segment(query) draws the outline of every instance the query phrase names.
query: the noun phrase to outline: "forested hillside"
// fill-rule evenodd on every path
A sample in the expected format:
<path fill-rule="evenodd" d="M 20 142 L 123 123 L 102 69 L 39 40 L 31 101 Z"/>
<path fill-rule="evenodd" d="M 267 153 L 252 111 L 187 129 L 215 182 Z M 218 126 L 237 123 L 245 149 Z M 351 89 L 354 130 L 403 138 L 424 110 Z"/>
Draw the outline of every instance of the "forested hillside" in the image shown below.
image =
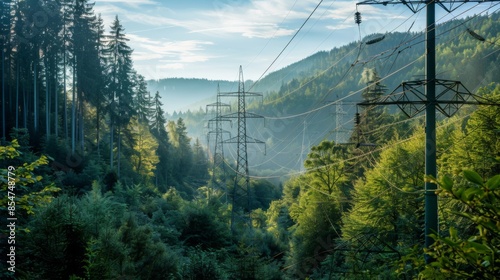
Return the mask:
<path fill-rule="evenodd" d="M 422 79 L 424 75 L 424 34 L 420 32 L 404 33 L 374 34 L 363 39 L 362 43 L 357 42 L 325 52 L 320 52 L 312 56 L 266 76 L 263 80 L 267 85 L 272 78 L 281 88 L 275 91 L 258 88 L 259 82 L 251 91 L 260 91 L 265 95 L 263 100 L 255 100 L 248 105 L 248 110 L 265 117 L 265 122 L 249 121 L 249 136 L 267 142 L 267 155 L 257 147 L 253 153 L 255 166 L 253 171 L 266 176 L 277 176 L 285 174 L 291 170 L 301 170 L 308 148 L 319 143 L 324 139 L 334 139 L 344 143 L 349 142 L 350 133 L 354 126 L 355 104 L 363 100 L 362 91 L 372 80 L 379 79 L 384 88 L 384 93 L 389 94 L 403 81 Z M 478 88 L 500 80 L 500 54 L 497 41 L 500 30 L 500 13 L 494 13 L 487 16 L 478 16 L 450 21 L 437 26 L 437 58 L 436 72 L 439 79 L 460 80 L 472 92 L 476 92 Z M 184 119 L 190 134 L 201 139 L 206 136 L 206 115 L 204 110 L 174 115 Z M 468 33 L 468 28 L 488 39 L 483 42 L 479 41 Z M 369 45 L 365 43 L 384 36 L 383 41 Z M 392 113 L 399 113 L 395 107 L 387 107 Z M 229 124 L 225 124 L 228 131 L 236 131 Z M 231 99 L 222 99 L 227 104 L 235 101 Z M 209 103 L 215 102 L 215 94 Z M 237 110 L 234 102 L 232 110 Z M 337 127 L 338 120 L 342 126 Z"/>
<path fill-rule="evenodd" d="M 266 141 L 267 156 L 258 148 L 249 148 L 250 180 L 246 207 L 233 206 L 235 181 L 233 146 L 226 145 L 225 175 L 213 167 L 204 144 L 205 134 L 201 134 L 205 110 L 173 116 L 165 114 L 160 93 L 148 91 L 145 79 L 135 71 L 125 29 L 118 16 L 107 24 L 94 13 L 93 4 L 86 0 L 40 1 L 2 1 L 1 19 L 2 75 L 0 168 L 2 196 L 0 200 L 1 218 L 0 279 L 429 279 L 495 279 L 500 273 L 499 245 L 500 221 L 500 106 L 463 106 L 454 117 L 439 119 L 437 133 L 438 178 L 424 178 L 424 130 L 421 115 L 409 120 L 392 109 L 373 107 L 359 111 L 357 126 L 353 129 L 354 107 L 350 103 L 386 94 L 401 81 L 424 74 L 422 33 L 385 33 L 385 39 L 374 45 L 366 41 L 323 52 L 266 77 L 262 84 L 280 83 L 280 90 L 269 90 L 262 100 L 251 100 L 247 109 L 266 116 L 266 125 L 249 121 L 249 135 Z M 474 93 L 494 103 L 500 103 L 499 67 L 499 13 L 448 22 L 439 26 L 438 67 L 439 78 L 460 79 Z M 432 236 L 437 241 L 428 251 L 423 250 L 424 180 L 440 185 L 440 232 Z M 333 141 L 337 137 L 334 102 L 342 97 L 345 104 L 343 141 Z M 467 28 L 485 37 L 481 42 Z M 425 263 L 424 254 L 432 261 Z"/>

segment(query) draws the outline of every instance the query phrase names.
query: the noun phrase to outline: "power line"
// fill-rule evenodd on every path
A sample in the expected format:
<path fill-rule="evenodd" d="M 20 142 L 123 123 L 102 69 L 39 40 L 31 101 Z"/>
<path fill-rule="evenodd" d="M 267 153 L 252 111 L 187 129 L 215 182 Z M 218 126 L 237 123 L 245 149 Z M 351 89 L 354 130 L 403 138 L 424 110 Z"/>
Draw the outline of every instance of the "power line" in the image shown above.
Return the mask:
<path fill-rule="evenodd" d="M 272 102 L 276 102 L 281 99 L 297 91 L 305 86 L 306 86 L 314 80 L 322 75 L 335 66 L 335 64 L 339 63 L 342 59 L 339 59 L 337 62 L 329 67 L 321 73 L 315 76 L 314 78 L 303 84 L 298 88 L 291 92 L 272 101 Z M 352 51 L 358 50 L 357 58 L 356 58 L 354 63 L 351 64 L 351 66 L 346 72 L 343 77 L 345 77 L 353 67 L 357 64 L 359 56 L 361 52 L 362 43 L 361 41 L 361 37 L 360 38 L 360 42 L 359 46 L 355 48 L 350 52 L 346 55 L 343 57 L 347 57 Z M 360 31 L 360 36 L 361 36 L 361 32 Z M 268 103 L 265 104 L 269 104 L 269 101 Z"/>
<path fill-rule="evenodd" d="M 268 119 L 285 119 L 291 117 L 296 117 L 304 115 L 310 115 L 308 114 L 314 111 L 319 111 L 317 110 L 322 109 L 327 106 L 322 106 L 324 107 L 317 108 L 300 114 L 287 117 L 279 117 L 275 118 L 271 117 L 268 117 Z M 414 40 L 417 36 L 415 36 L 410 40 Z M 335 102 L 328 105 L 336 104 Z M 443 32 L 440 34 L 446 33 L 446 32 L 447 31 Z M 385 80 L 388 77 L 384 77 Z M 333 90 L 333 88 L 329 90 Z M 399 44 L 402 45 L 403 43 Z M 308 84 L 310 82 L 309 80 Z M 340 102 L 342 102 L 341 99 Z M 473 16 L 472 18 L 474 18 Z M 408 43 L 407 41 L 406 43 Z M 396 70 L 395 72 L 397 72 Z M 282 98 L 281 96 L 280 98 Z"/>
<path fill-rule="evenodd" d="M 268 117 L 268 119 L 280 120 L 281 119 L 288 119 L 293 117 L 297 117 L 307 115 L 310 113 L 326 107 L 329 105 L 332 105 L 336 103 L 332 103 L 325 106 L 320 107 L 322 108 L 316 108 L 312 110 L 306 112 L 291 116 L 279 117 Z M 409 40 L 411 41 L 402 42 L 398 47 L 408 43 L 417 38 L 417 36 L 414 36 L 414 37 Z M 399 71 L 403 69 L 404 67 L 400 69 L 393 72 L 395 73 L 393 73 L 383 78 L 383 80 Z M 478 15 L 472 17 L 467 19 L 468 20 L 472 19 L 478 16 Z M 333 87 L 328 91 L 332 91 L 335 87 Z M 265 161 L 269 161 L 273 158 L 271 158 Z M 446 31 L 445 31 L 440 34 L 446 33 Z M 356 49 L 352 49 L 352 51 L 351 52 L 357 49 L 356 47 Z M 284 150 L 280 148 L 281 152 L 280 153 Z M 288 94 L 290 94 L 296 91 L 296 90 L 292 92 Z M 422 42 L 423 41 L 419 41 L 418 43 Z M 315 78 L 319 76 L 318 74 Z M 364 89 L 361 89 L 359 92 Z M 286 176 L 286 175 L 287 174 L 283 175 Z M 341 60 L 337 61 L 338 62 Z M 340 101 L 343 99 L 339 100 Z"/>
<path fill-rule="evenodd" d="M 284 47 L 277 56 L 267 68 L 263 73 L 257 80 L 250 88 L 249 90 L 251 90 L 264 76 L 279 58 L 283 53 L 286 49 L 291 43 L 297 35 L 302 29 L 312 16 L 321 4 L 323 1 L 324 0 L 320 0 L 320 1 L 310 14 L 296 32 Z"/>
<path fill-rule="evenodd" d="M 272 39 L 274 38 L 279 29 L 279 26 L 275 31 L 273 35 L 269 39 L 259 52 L 254 58 L 253 61 L 249 64 L 250 66 L 252 62 L 255 61 L 257 57 L 259 57 L 267 46 L 268 46 L 271 40 Z M 294 8 L 298 0 L 295 0 L 295 1 L 292 6 L 289 10 L 286 15 L 283 19 L 281 23 L 282 24 L 283 24 L 290 14 L 291 12 Z M 248 66 L 247 64 L 246 66 Z"/>
<path fill-rule="evenodd" d="M 364 105 L 387 104 L 396 104 L 410 117 L 419 112 L 426 111 L 425 142 L 425 172 L 426 176 L 437 178 L 436 154 L 437 150 L 436 141 L 436 108 L 446 115 L 453 114 L 457 109 L 458 104 L 464 104 L 471 94 L 460 89 L 460 82 L 437 80 L 435 71 L 436 31 L 435 8 L 437 4 L 450 13 L 458 7 L 453 4 L 459 3 L 459 7 L 469 0 L 459 1 L 436 1 L 432 0 L 406 1 L 387 1 L 383 2 L 374 0 L 368 0 L 359 3 L 356 5 L 399 4 L 404 4 L 415 13 L 420 9 L 421 4 L 425 4 L 426 14 L 426 47 L 425 80 L 421 81 L 409 82 L 400 84 L 404 91 L 402 95 L 393 99 L 394 95 L 383 97 L 373 101 L 360 103 Z M 436 191 L 437 185 L 429 181 L 425 181 L 425 247 L 428 248 L 435 242 L 430 235 L 434 233 L 439 233 L 438 218 L 438 207 Z M 447 99 L 446 93 L 451 91 L 455 93 L 451 100 Z M 412 96 L 416 96 L 419 100 L 412 100 L 410 95 L 406 95 L 406 91 L 412 92 Z M 443 91 L 436 93 L 436 85 L 444 87 Z M 417 90 L 418 86 L 424 86 L 424 92 Z M 433 261 L 426 254 L 426 263 Z M 481 101 L 475 98 L 476 105 Z"/>
<path fill-rule="evenodd" d="M 374 61 L 380 57 L 380 59 L 384 58 L 386 59 L 393 55 L 394 55 L 395 51 L 402 47 L 406 45 L 405 49 L 398 51 L 397 56 L 406 49 L 409 49 L 418 44 L 425 42 L 425 40 L 420 40 L 410 45 L 408 44 L 421 36 L 420 34 L 415 34 L 410 40 L 401 42 L 400 44 L 387 50 L 383 51 L 378 54 L 373 56 L 367 61 L 364 61 L 361 63 L 366 64 Z M 284 98 L 289 95 L 294 93 L 298 91 L 312 82 L 316 79 L 323 75 L 338 64 L 345 58 L 350 55 L 353 51 L 358 50 L 358 46 L 353 49 L 341 58 L 335 62 L 329 67 L 313 77 L 305 83 L 302 83 L 300 87 L 282 96 L 271 101 L 266 102 L 265 105 L 270 104 L 278 101 Z M 382 57 L 383 54 L 388 52 L 393 50 L 393 53 L 386 57 Z M 478 16 L 476 15 L 466 20 L 471 20 Z M 438 35 L 439 36 L 447 32 L 446 30 Z M 455 17 L 449 20 L 450 21 L 458 17 L 459 16 L 455 16 Z M 350 66 L 354 67 L 356 63 L 355 62 Z M 329 91 L 330 92 L 336 87 L 332 87 Z M 492 9 L 490 8 L 486 9 L 485 11 Z M 350 67 L 346 72 L 351 70 Z M 301 113 L 296 116 L 302 115 Z M 475 7 L 480 4 L 476 4 Z M 265 118 L 271 118 L 270 116 Z M 395 72 L 400 72 L 396 70 Z"/>
<path fill-rule="evenodd" d="M 289 73 L 285 75 L 281 78 L 284 79 L 290 75 L 292 71 L 298 68 L 299 64 L 295 63 L 284 68 L 281 70 L 289 69 Z M 333 67 L 334 66 L 330 66 L 330 67 L 324 70 L 323 73 L 317 74 L 309 81 L 305 84 L 300 86 L 299 89 L 305 86 L 317 78 L 319 78 L 325 72 Z M 334 30 L 321 42 L 313 53 L 316 53 L 320 46 L 324 44 L 337 30 Z M 270 104 L 270 102 L 276 102 L 283 98 L 284 96 L 281 97 L 276 99 L 268 102 L 263 103 L 265 104 Z M 351 17 L 350 13 L 340 24 L 344 24 L 347 20 L 351 18 Z M 273 85 L 273 86 L 280 82 L 276 81 Z M 293 91 L 290 94 L 297 90 L 297 89 Z M 289 95 L 289 94 L 284 95 L 286 96 Z M 337 64 L 337 61 L 336 63 L 333 64 Z M 333 1 L 332 4 L 334 3 Z"/>

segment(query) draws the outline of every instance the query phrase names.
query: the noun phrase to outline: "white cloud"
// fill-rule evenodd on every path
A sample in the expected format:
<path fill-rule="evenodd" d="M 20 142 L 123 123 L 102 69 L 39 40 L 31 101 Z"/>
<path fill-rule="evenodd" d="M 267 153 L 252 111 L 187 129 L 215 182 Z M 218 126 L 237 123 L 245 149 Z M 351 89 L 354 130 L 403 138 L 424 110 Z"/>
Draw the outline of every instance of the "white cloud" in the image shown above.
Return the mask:
<path fill-rule="evenodd" d="M 161 54 L 153 53 L 138 51 L 134 51 L 132 55 L 134 62 L 143 61 L 147 61 L 151 60 L 160 59 L 163 57 Z"/>
<path fill-rule="evenodd" d="M 150 15 L 141 13 L 133 13 L 129 12 L 125 14 L 126 19 L 130 20 L 130 21 L 142 24 L 153 26 L 166 26 L 164 25 L 173 26 L 182 26 L 182 23 L 175 19 L 170 18 L 161 16 Z"/>
<path fill-rule="evenodd" d="M 187 10 L 183 9 L 173 10 L 169 8 L 167 4 L 149 0 L 144 1 L 138 0 L 101 0 L 104 4 L 95 9 L 108 19 L 112 15 L 118 14 L 120 19 L 139 24 L 144 27 L 141 32 L 152 30 L 156 28 L 172 28 L 177 27 L 186 30 L 190 33 L 199 33 L 210 36 L 221 37 L 235 34 L 248 38 L 268 38 L 288 36 L 292 35 L 309 15 L 317 4 L 317 0 L 290 1 L 286 0 L 265 0 L 233 1 L 229 4 L 219 1 L 213 1 L 213 9 L 196 9 L 196 5 Z M 356 6 L 354 2 L 343 0 L 324 1 L 314 15 L 314 19 L 325 21 L 334 21 L 322 25 L 331 30 L 345 29 L 350 25 L 354 25 L 354 13 Z M 383 21 L 389 19 L 394 19 L 399 11 L 384 9 L 370 5 L 364 5 L 359 8 L 362 12 L 363 20 L 370 20 Z M 137 4 L 146 5 L 140 9 L 123 9 L 123 3 L 129 5 Z M 341 21 L 341 26 L 336 26 Z M 399 19 L 403 18 L 399 14 Z"/>
<path fill-rule="evenodd" d="M 353 25 L 349 23 L 339 23 L 341 24 L 331 25 L 325 25 L 326 29 L 331 30 L 341 30 L 353 28 Z"/>
<path fill-rule="evenodd" d="M 138 35 L 134 34 L 126 34 L 126 38 L 127 37 L 132 41 L 135 43 L 144 44 L 159 44 L 160 42 L 161 41 L 151 39 L 151 38 Z"/>
<path fill-rule="evenodd" d="M 143 5 L 159 5 L 159 3 L 155 1 L 151 0 L 99 0 L 99 3 L 116 3 L 123 4 L 131 6 L 136 7 Z"/>
<path fill-rule="evenodd" d="M 184 64 L 180 63 L 164 63 L 160 65 L 159 64 L 158 69 L 163 69 L 174 70 L 185 69 Z"/>
<path fill-rule="evenodd" d="M 251 38 L 266 38 L 286 36 L 293 34 L 298 26 L 294 25 L 290 27 L 286 27 L 282 26 L 295 20 L 307 17 L 307 13 L 304 12 L 305 7 L 307 1 L 298 2 L 294 5 L 291 1 L 281 0 L 254 0 L 247 3 L 236 6 L 222 5 L 216 9 L 203 12 L 201 14 L 202 21 L 195 25 L 190 25 L 190 31 L 194 33 L 199 32 L 210 32 L 217 31 L 219 35 L 222 31 L 228 34 L 239 34 L 244 37 Z"/>
<path fill-rule="evenodd" d="M 134 10 L 122 8 L 125 2 L 129 5 L 142 2 L 135 0 L 130 2 L 121 0 L 106 0 L 96 8 L 98 13 L 102 13 L 107 20 L 118 14 L 120 19 L 153 27 L 165 26 L 182 28 L 191 33 L 203 33 L 218 37 L 228 34 L 237 34 L 249 38 L 266 38 L 286 36 L 293 34 L 300 24 L 292 21 L 306 18 L 312 9 L 311 3 L 317 2 L 312 0 L 304 1 L 298 1 L 294 4 L 286 0 L 258 0 L 234 2 L 229 5 L 214 0 L 213 9 L 205 10 L 198 10 L 194 7 L 188 10 L 171 10 L 164 5 L 160 6 L 155 1 L 148 1 L 144 3 L 153 5 L 153 7 L 143 7 Z"/>
<path fill-rule="evenodd" d="M 189 32 L 192 33 L 197 33 L 212 34 L 217 36 L 221 36 L 225 34 L 239 34 L 244 37 L 251 38 L 268 38 L 286 36 L 293 34 L 296 31 L 292 29 L 280 28 L 276 24 L 270 23 L 259 23 L 243 22 L 236 20 L 226 19 L 224 24 L 221 24 L 217 26 L 225 26 L 223 27 L 216 27 L 217 25 L 214 25 L 214 27 L 194 29 Z"/>
<path fill-rule="evenodd" d="M 159 62 L 176 63 L 186 63 L 203 62 L 209 60 L 212 56 L 205 54 L 205 46 L 212 45 L 213 43 L 208 41 L 194 40 L 187 40 L 173 41 L 158 39 L 153 40 L 153 39 L 133 34 L 129 34 L 128 37 L 140 52 L 134 52 L 134 60 L 155 60 Z"/>

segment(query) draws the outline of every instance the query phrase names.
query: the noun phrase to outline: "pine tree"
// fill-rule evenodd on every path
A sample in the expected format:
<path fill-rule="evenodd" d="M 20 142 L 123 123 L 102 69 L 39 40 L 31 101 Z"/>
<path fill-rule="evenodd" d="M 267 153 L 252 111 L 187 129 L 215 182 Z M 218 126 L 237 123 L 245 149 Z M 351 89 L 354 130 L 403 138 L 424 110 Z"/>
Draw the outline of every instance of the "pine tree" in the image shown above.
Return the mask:
<path fill-rule="evenodd" d="M 6 104 L 7 86 L 7 80 L 8 76 L 7 72 L 9 68 L 9 51 L 11 48 L 9 47 L 10 43 L 10 32 L 11 10 L 11 0 L 7 1 L 2 1 L 0 4 L 0 34 L 1 62 L 0 87 L 2 92 L 1 101 L 2 133 L 2 137 L 5 138 L 6 136 L 6 129 L 7 125 L 6 120 L 6 112 L 7 108 Z"/>
<path fill-rule="evenodd" d="M 359 126 L 358 125 L 360 141 L 364 143 L 380 143 L 386 139 L 383 134 L 373 132 L 376 128 L 386 122 L 388 117 L 384 110 L 384 107 L 380 106 L 368 106 L 361 113 Z M 381 78 L 374 69 L 364 69 L 361 82 L 365 84 L 366 88 L 362 93 L 363 100 L 368 102 L 382 96 L 387 90 L 386 86 L 381 83 Z"/>
<path fill-rule="evenodd" d="M 108 111 L 110 115 L 111 128 L 110 129 L 110 166 L 112 170 L 114 166 L 113 151 L 115 127 L 117 130 L 118 137 L 117 142 L 118 149 L 117 154 L 117 173 L 120 177 L 121 141 L 121 131 L 128 123 L 134 112 L 132 107 L 133 97 L 133 86 L 132 77 L 133 73 L 131 56 L 132 50 L 127 44 L 128 39 L 125 37 L 124 30 L 117 16 L 111 27 L 111 33 L 106 38 L 106 47 L 104 53 L 106 54 L 108 63 L 106 72 L 109 77 L 108 87 L 110 96 L 109 97 Z"/>
<path fill-rule="evenodd" d="M 43 40 L 43 33 L 33 20 L 38 12 L 44 9 L 41 1 L 22 1 L 18 3 L 19 16 L 16 20 L 14 29 L 18 32 L 16 35 L 16 47 L 19 46 L 17 59 L 21 59 L 20 67 L 22 68 L 22 78 L 24 81 L 23 89 L 25 93 L 24 99 L 25 121 L 30 130 L 30 134 L 34 137 L 29 138 L 37 145 L 40 138 L 40 119 L 39 119 L 41 103 L 40 92 L 41 83 L 40 79 L 41 67 L 41 59 L 40 55 L 44 53 L 41 48 Z"/>
<path fill-rule="evenodd" d="M 161 137 L 164 136 L 162 132 L 166 132 L 166 126 L 165 128 L 166 123 L 165 114 L 162 107 L 163 105 L 161 101 L 161 96 L 158 91 L 157 91 L 152 102 L 153 106 L 153 115 L 151 121 L 151 128 L 154 133 L 157 137 Z"/>
<path fill-rule="evenodd" d="M 357 112 L 355 118 L 355 128 L 350 138 L 351 142 L 358 144 L 352 152 L 357 154 L 357 161 L 351 163 L 351 172 L 352 180 L 355 180 L 355 177 L 362 177 L 365 171 L 371 167 L 371 162 L 369 157 L 378 157 L 377 151 L 372 154 L 373 146 L 382 144 L 394 137 L 393 132 L 388 129 L 384 130 L 377 129 L 386 124 L 394 121 L 394 117 L 388 114 L 383 106 L 365 106 L 361 112 Z M 381 83 L 381 79 L 378 74 L 374 69 L 364 69 L 360 83 L 366 86 L 362 93 L 364 102 L 368 102 L 380 97 L 385 93 L 386 87 Z M 361 153 L 366 153 L 367 155 L 358 156 Z"/>
<path fill-rule="evenodd" d="M 200 141 L 199 138 L 196 138 L 195 142 L 192 149 L 193 151 L 193 167 L 191 173 L 194 178 L 200 180 L 204 180 L 208 178 L 208 163 L 206 153 L 202 146 Z"/>
<path fill-rule="evenodd" d="M 291 236 L 292 251 L 290 260 L 292 269 L 297 276 L 302 278 L 324 259 L 332 249 L 334 239 L 340 238 L 339 234 L 341 222 L 340 217 L 347 212 L 349 193 L 345 186 L 347 176 L 343 160 L 345 152 L 344 148 L 335 145 L 333 141 L 324 140 L 317 146 L 312 147 L 304 164 L 307 171 L 305 175 L 295 178 L 290 184 L 299 191 L 297 197 L 293 199 L 290 208 L 290 216 L 297 225 Z M 303 259 L 311 259 L 311 262 L 303 263 L 299 261 Z"/>
<path fill-rule="evenodd" d="M 374 167 L 365 172 L 366 180 L 358 180 L 355 184 L 353 192 L 352 208 L 343 219 L 342 235 L 343 242 L 353 250 L 346 253 L 346 268 L 353 271 L 363 268 L 378 273 L 387 269 L 380 267 L 380 263 L 393 258 L 397 255 L 420 243 L 423 225 L 423 210 L 422 197 L 424 165 L 424 143 L 422 137 L 413 137 L 411 141 L 407 141 L 404 145 L 390 144 L 381 152 L 379 161 L 372 163 Z M 383 251 L 384 253 L 370 253 L 370 251 Z M 420 130 L 417 135 L 423 135 Z"/>
<path fill-rule="evenodd" d="M 149 93 L 147 89 L 147 84 L 144 78 L 144 76 L 140 75 L 135 75 L 135 83 L 136 87 L 135 94 L 135 102 L 134 102 L 138 119 L 138 121 L 145 124 L 149 124 L 152 111 L 152 101 Z"/>
<path fill-rule="evenodd" d="M 68 84 L 67 81 L 67 68 L 69 64 L 70 54 L 71 48 L 73 47 L 73 43 L 71 35 L 73 28 L 73 0 L 61 0 L 62 14 L 62 35 L 62 72 L 63 102 L 63 116 L 64 138 L 67 143 L 69 136 L 68 110 L 67 91 Z"/>
<path fill-rule="evenodd" d="M 77 116 L 75 116 L 77 124 L 75 130 L 75 138 L 79 140 L 81 152 L 84 152 L 84 122 L 85 104 L 90 100 L 95 99 L 94 105 L 99 102 L 101 93 L 99 92 L 103 85 L 102 80 L 101 61 L 99 55 L 99 31 L 98 22 L 93 10 L 93 3 L 88 3 L 88 0 L 77 0 L 75 3 L 74 18 L 74 32 L 73 36 L 74 44 L 74 71 L 76 71 L 76 86 L 77 102 L 76 106 Z"/>
<path fill-rule="evenodd" d="M 24 39 L 20 36 L 22 28 L 22 23 L 21 6 L 18 2 L 14 4 L 14 13 L 11 32 L 12 38 L 11 42 L 12 50 L 11 54 L 12 68 L 15 73 L 13 78 L 15 81 L 16 100 L 15 107 L 16 122 L 15 127 L 18 128 L 22 127 L 28 129 L 27 116 L 27 110 L 26 93 L 24 85 L 22 81 L 25 71 L 27 57 L 25 57 L 27 51 L 27 47 Z"/>
<path fill-rule="evenodd" d="M 157 90 L 152 102 L 153 109 L 153 113 L 150 124 L 150 128 L 152 133 L 156 138 L 159 144 L 156 152 L 159 158 L 159 162 L 156 167 L 155 174 L 155 185 L 164 193 L 167 189 L 168 179 L 172 173 L 172 159 L 170 155 L 171 151 L 171 147 L 169 141 L 169 136 L 166 129 L 166 123 L 165 114 L 162 107 L 161 96 Z"/>
<path fill-rule="evenodd" d="M 446 157 L 443 161 L 443 173 L 452 175 L 457 174 L 459 170 L 464 169 L 474 170 L 483 177 L 488 178 L 500 173 L 500 107 L 496 106 L 481 106 L 472 113 L 465 127 L 456 130 L 452 139 L 452 145 L 450 148 L 450 153 L 446 153 L 441 157 Z M 494 88 L 490 87 L 481 88 L 479 93 L 486 98 L 495 102 L 500 102 L 500 85 Z"/>
<path fill-rule="evenodd" d="M 44 3 L 46 9 L 54 10 L 54 12 L 47 15 L 50 19 L 43 28 L 42 35 L 41 49 L 43 52 L 43 61 L 45 96 L 45 104 L 44 108 L 45 112 L 45 129 L 46 139 L 48 140 L 52 132 L 52 123 L 51 119 L 53 109 L 55 112 L 53 113 L 56 124 L 53 129 L 57 130 L 58 98 L 58 91 L 59 87 L 58 74 L 59 70 L 58 66 L 59 62 L 59 53 L 61 52 L 62 38 L 58 35 L 61 31 L 63 23 L 63 17 L 59 12 L 60 8 L 57 3 L 52 4 L 48 2 Z"/>
<path fill-rule="evenodd" d="M 186 128 L 183 118 L 178 118 L 176 125 L 176 131 L 178 135 L 178 140 L 179 164 L 179 175 L 182 178 L 189 174 L 193 165 L 193 154 L 190 143 L 191 139 L 187 134 L 187 126 Z"/>
<path fill-rule="evenodd" d="M 175 163 L 172 168 L 172 174 L 177 182 L 183 182 L 190 173 L 192 167 L 193 159 L 193 155 L 190 143 L 190 139 L 187 135 L 186 127 L 183 118 L 178 118 L 177 123 L 173 121 L 169 121 L 167 125 L 169 139 L 172 149 L 173 162 Z"/>
<path fill-rule="evenodd" d="M 94 28 L 96 32 L 97 44 L 99 61 L 100 77 L 99 82 L 99 87 L 95 88 L 94 98 L 92 98 L 93 103 L 96 109 L 96 136 L 97 154 L 100 159 L 100 150 L 101 120 L 103 113 L 105 109 L 106 99 L 107 94 L 105 85 L 106 85 L 107 78 L 104 71 L 105 69 L 106 61 L 105 56 L 103 51 L 104 31 L 104 27 L 103 20 L 100 15 L 99 15 L 95 23 Z"/>

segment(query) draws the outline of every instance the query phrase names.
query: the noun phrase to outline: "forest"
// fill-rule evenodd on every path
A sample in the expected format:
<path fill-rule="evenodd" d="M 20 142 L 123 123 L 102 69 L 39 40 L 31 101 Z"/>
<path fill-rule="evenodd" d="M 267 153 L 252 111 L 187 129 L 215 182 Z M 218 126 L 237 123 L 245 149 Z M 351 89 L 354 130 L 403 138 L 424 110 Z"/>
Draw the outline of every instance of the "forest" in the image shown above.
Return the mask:
<path fill-rule="evenodd" d="M 500 128 L 500 106 L 465 105 L 451 118 L 440 118 L 437 124 L 438 178 L 424 177 L 424 158 L 425 139 L 423 114 L 410 119 L 390 107 L 372 106 L 362 109 L 348 128 L 346 143 L 336 142 L 330 130 L 330 111 L 306 114 L 307 118 L 288 121 L 287 116 L 309 111 L 334 95 L 342 97 L 359 90 L 359 100 L 369 100 L 386 94 L 402 79 L 421 74 L 424 63 L 412 55 L 421 52 L 419 34 L 389 34 L 378 50 L 363 49 L 356 43 L 343 48 L 317 54 L 308 62 L 291 66 L 294 78 L 279 80 L 286 72 L 271 73 L 265 83 L 281 82 L 280 90 L 267 92 L 263 101 L 251 100 L 248 108 L 266 116 L 273 114 L 286 117 L 272 119 L 265 140 L 268 149 L 282 152 L 269 155 L 269 162 L 278 161 L 279 154 L 286 154 L 284 161 L 300 162 L 300 167 L 284 176 L 276 176 L 268 165 L 255 172 L 274 176 L 250 176 L 248 207 L 233 209 L 231 191 L 235 184 L 234 164 L 228 159 L 224 176 L 214 166 L 206 145 L 194 125 L 200 123 L 201 112 L 179 114 L 174 118 L 165 113 L 160 92 L 150 92 L 145 78 L 135 71 L 126 33 L 118 15 L 112 23 L 104 23 L 88 0 L 36 1 L 2 1 L 1 19 L 2 73 L 0 169 L 2 195 L 0 199 L 1 218 L 0 279 L 459 279 L 496 279 L 500 273 Z M 463 80 L 473 93 L 494 103 L 500 103 L 499 46 L 500 14 L 496 13 L 459 20 L 441 25 L 438 49 L 439 70 L 444 76 Z M 426 181 L 439 185 L 439 232 L 431 235 L 435 242 L 430 248 L 424 248 L 424 185 Z M 403 44 L 388 57 L 375 56 L 396 41 L 402 42 L 409 38 L 418 42 L 410 48 Z M 487 38 L 482 42 L 471 37 L 467 25 Z M 402 68 L 406 74 L 386 79 L 386 73 Z M 280 139 L 293 139 L 293 144 L 279 146 Z M 234 212 L 243 219 L 235 226 Z M 251 124 L 250 131 L 258 131 L 260 126 Z M 409 70 L 402 67 L 415 60 Z"/>

